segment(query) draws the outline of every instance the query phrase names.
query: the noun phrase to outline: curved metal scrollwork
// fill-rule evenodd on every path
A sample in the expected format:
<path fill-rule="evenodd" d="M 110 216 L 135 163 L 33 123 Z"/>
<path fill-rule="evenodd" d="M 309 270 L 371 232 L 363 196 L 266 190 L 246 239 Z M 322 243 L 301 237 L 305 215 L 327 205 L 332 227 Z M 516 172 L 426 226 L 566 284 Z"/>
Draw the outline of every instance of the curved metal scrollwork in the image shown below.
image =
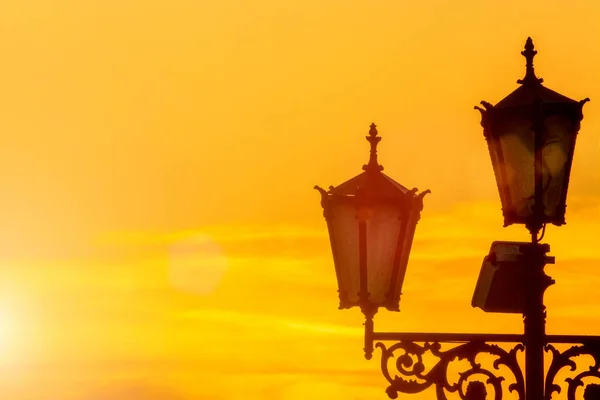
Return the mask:
<path fill-rule="evenodd" d="M 439 342 L 427 342 L 420 344 L 410 341 L 401 341 L 387 348 L 383 343 L 377 343 L 376 347 L 382 349 L 382 362 L 381 366 L 383 374 L 390 384 L 386 391 L 390 398 L 396 399 L 399 393 L 418 393 L 435 384 L 437 399 L 447 400 L 446 393 L 458 393 L 461 399 L 468 400 L 477 398 L 486 399 L 485 389 L 477 385 L 485 385 L 473 379 L 477 377 L 484 378 L 485 384 L 493 386 L 494 395 L 486 398 L 498 400 L 503 398 L 503 390 L 502 383 L 505 378 L 499 375 L 501 365 L 507 367 L 514 377 L 514 382 L 508 385 L 509 392 L 517 392 L 519 400 L 525 400 L 523 374 L 517 360 L 517 351 L 524 351 L 524 346 L 519 343 L 508 352 L 497 345 L 480 342 L 470 342 L 459 345 L 444 352 Z M 470 366 L 466 371 L 458 372 L 458 379 L 452 383 L 449 376 L 449 367 L 453 361 L 467 360 Z M 423 356 L 429 353 L 440 360 L 427 371 Z M 489 362 L 494 368 L 483 368 L 477 356 L 487 354 Z M 391 372 L 389 367 L 391 359 L 395 359 L 396 372 Z M 474 389 L 483 389 L 484 393 L 474 396 L 468 392 L 475 393 Z"/>
<path fill-rule="evenodd" d="M 553 392 L 561 393 L 561 385 L 555 383 L 556 375 L 568 366 L 569 370 L 565 372 L 577 373 L 573 377 L 568 377 L 564 380 L 567 384 L 567 400 L 574 400 L 577 389 L 585 386 L 583 398 L 586 400 L 600 399 L 600 382 L 600 343 L 587 343 L 579 346 L 574 346 L 563 352 L 558 351 L 552 344 L 545 345 L 545 351 L 552 353 L 552 360 L 546 377 L 545 390 L 547 400 L 552 399 Z M 588 369 L 578 372 L 576 357 L 589 356 L 593 361 Z M 589 378 L 595 379 L 597 384 L 592 384 L 588 382 Z"/>

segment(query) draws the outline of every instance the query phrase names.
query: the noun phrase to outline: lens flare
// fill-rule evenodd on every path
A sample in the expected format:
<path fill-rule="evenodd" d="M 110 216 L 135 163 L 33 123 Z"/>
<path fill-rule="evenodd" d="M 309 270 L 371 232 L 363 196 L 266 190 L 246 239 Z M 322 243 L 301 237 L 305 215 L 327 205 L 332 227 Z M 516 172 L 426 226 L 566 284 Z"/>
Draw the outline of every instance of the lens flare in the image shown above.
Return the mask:
<path fill-rule="evenodd" d="M 228 261 L 221 247 L 208 235 L 197 235 L 176 243 L 171 246 L 169 257 L 169 270 L 171 283 L 177 289 L 188 292 L 201 295 L 207 295 L 215 291 L 227 269 Z"/>

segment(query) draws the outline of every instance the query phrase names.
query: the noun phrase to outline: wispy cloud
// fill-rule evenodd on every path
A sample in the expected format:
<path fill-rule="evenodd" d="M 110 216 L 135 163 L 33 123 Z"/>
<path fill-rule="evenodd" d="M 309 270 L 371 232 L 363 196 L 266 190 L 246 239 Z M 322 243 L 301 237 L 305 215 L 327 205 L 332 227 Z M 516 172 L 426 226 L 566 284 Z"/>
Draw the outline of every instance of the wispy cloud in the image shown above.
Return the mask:
<path fill-rule="evenodd" d="M 239 312 L 221 309 L 195 309 L 191 310 L 187 310 L 177 313 L 177 317 L 189 320 L 201 321 L 209 323 L 215 322 L 241 326 L 264 330 L 264 332 L 271 332 L 270 334 L 280 335 L 285 330 L 287 334 L 298 335 L 341 336 L 360 337 L 364 331 L 361 328 L 348 325 L 325 323 L 322 321 L 313 321 L 306 319 L 293 319 L 276 316 L 266 313 L 255 313 Z M 276 330 L 278 333 L 271 333 Z"/>

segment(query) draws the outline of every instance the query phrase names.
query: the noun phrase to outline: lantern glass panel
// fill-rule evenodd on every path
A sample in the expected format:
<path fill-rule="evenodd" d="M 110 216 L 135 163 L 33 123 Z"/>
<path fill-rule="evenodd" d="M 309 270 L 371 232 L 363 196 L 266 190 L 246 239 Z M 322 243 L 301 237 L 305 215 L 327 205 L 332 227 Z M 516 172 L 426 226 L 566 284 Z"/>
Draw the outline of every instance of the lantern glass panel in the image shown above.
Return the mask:
<path fill-rule="evenodd" d="M 561 115 L 553 115 L 545 120 L 545 132 L 544 143 L 542 148 L 543 168 L 543 179 L 545 215 L 550 218 L 557 218 L 562 219 L 564 215 L 558 215 L 563 209 L 565 196 L 568 182 L 567 170 L 571 152 L 575 141 L 575 135 L 571 131 L 571 122 L 569 118 Z"/>
<path fill-rule="evenodd" d="M 528 218 L 532 213 L 532 207 L 534 203 L 534 168 L 535 164 L 534 143 L 534 135 L 531 129 L 532 123 L 528 118 L 517 116 L 510 116 L 503 119 L 498 123 L 495 146 L 499 145 L 498 164 L 499 171 L 503 176 L 497 181 L 503 202 L 503 207 L 507 207 L 513 211 L 518 218 Z"/>
<path fill-rule="evenodd" d="M 401 251 L 401 256 L 399 260 L 399 272 L 394 283 L 395 285 L 395 292 L 391 294 L 394 301 L 398 301 L 400 297 L 409 258 L 417 223 L 419 218 L 419 214 L 412 212 L 408 214 L 403 215 L 404 221 L 402 226 L 404 227 L 405 231 L 401 233 L 400 241 Z"/>
<path fill-rule="evenodd" d="M 358 294 L 360 287 L 359 262 L 359 241 L 357 211 L 354 205 L 348 202 L 338 202 L 332 204 L 330 220 L 330 235 L 334 260 L 338 273 L 338 285 L 341 298 L 346 298 L 351 304 L 358 304 Z"/>
<path fill-rule="evenodd" d="M 370 302 L 378 305 L 386 302 L 386 295 L 390 288 L 395 257 L 398 246 L 398 239 L 400 235 L 401 221 L 400 222 L 401 212 L 399 206 L 385 205 L 375 207 L 371 208 L 370 218 L 367 221 L 366 227 L 367 237 L 367 260 L 368 290 L 370 294 Z"/>

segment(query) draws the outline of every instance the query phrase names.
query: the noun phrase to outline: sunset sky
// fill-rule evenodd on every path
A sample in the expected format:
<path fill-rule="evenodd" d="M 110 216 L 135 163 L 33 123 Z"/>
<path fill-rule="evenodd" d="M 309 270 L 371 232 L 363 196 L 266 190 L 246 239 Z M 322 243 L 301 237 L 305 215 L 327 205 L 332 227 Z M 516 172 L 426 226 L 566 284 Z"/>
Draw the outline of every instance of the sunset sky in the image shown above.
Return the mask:
<path fill-rule="evenodd" d="M 550 88 L 577 100 L 590 96 L 577 145 L 568 200 L 567 226 L 548 228 L 545 238 L 558 262 L 546 270 L 558 282 L 547 291 L 548 333 L 600 333 L 600 248 L 597 241 L 600 222 L 600 2 L 593 0 L 552 1 L 242 0 L 2 0 L 0 12 L 0 398 L 12 400 L 362 400 L 387 398 L 377 352 L 371 362 L 362 357 L 362 316 L 358 310 L 338 311 L 335 275 L 316 184 L 326 187 L 357 175 L 368 158 L 367 128 L 375 121 L 382 137 L 379 154 L 386 173 L 409 188 L 431 189 L 417 231 L 403 291 L 400 313 L 380 312 L 374 325 L 381 330 L 484 332 L 522 332 L 521 316 L 485 314 L 469 305 L 481 262 L 493 240 L 529 240 L 523 227 L 503 228 L 499 200 L 476 106 L 482 99 L 495 103 L 514 89 L 525 71 L 525 59 L 519 54 L 530 35 L 537 48 L 536 71 Z"/>

